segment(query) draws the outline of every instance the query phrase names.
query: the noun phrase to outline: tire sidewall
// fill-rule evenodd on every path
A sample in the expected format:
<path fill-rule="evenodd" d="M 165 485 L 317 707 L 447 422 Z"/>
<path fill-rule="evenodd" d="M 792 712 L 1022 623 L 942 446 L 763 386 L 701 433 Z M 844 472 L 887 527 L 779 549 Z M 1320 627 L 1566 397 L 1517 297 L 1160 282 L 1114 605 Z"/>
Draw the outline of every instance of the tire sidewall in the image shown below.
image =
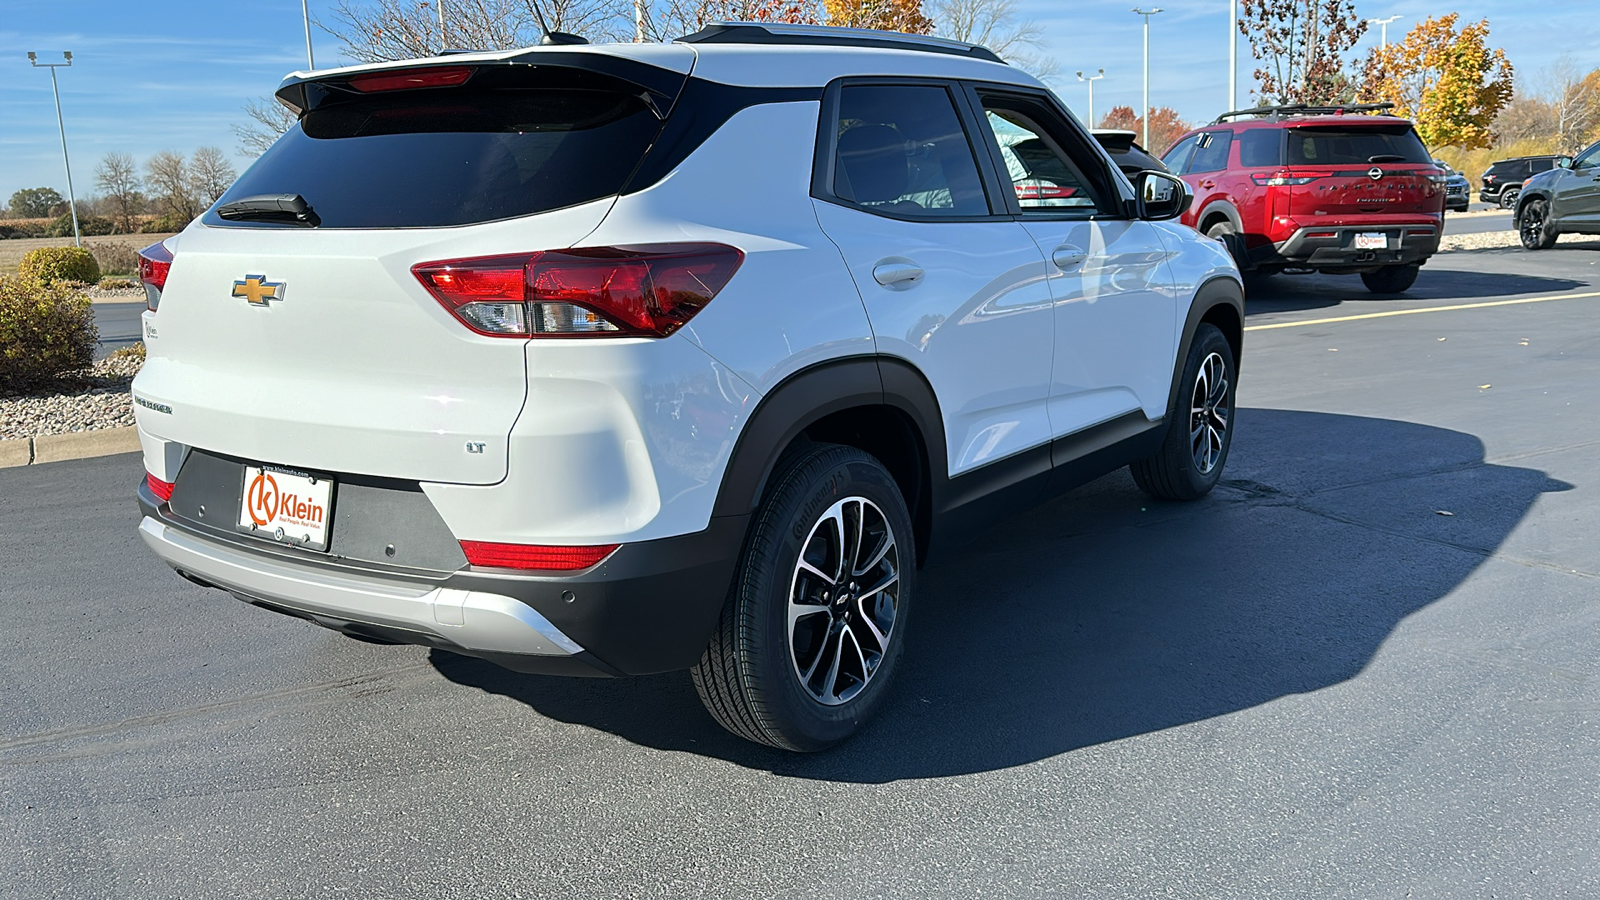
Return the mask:
<path fill-rule="evenodd" d="M 887 471 L 871 456 L 851 448 L 833 447 L 796 464 L 774 491 L 774 506 L 762 516 L 753 549 L 768 554 L 761 566 L 747 566 L 740 583 L 740 602 L 746 606 L 744 621 L 754 625 L 747 665 L 764 689 L 765 723 L 787 744 L 801 750 L 817 750 L 849 737 L 881 705 L 902 656 L 916 587 L 915 547 L 910 518 L 898 488 Z M 794 671 L 788 634 L 787 607 L 795 565 L 814 526 L 834 503 L 849 496 L 862 496 L 876 504 L 893 529 L 900 561 L 900 586 L 894 628 L 883 660 L 861 693 L 844 704 L 824 705 L 807 694 Z"/>
<path fill-rule="evenodd" d="M 1174 446 L 1169 447 L 1169 452 L 1182 454 L 1180 461 L 1181 471 L 1193 496 L 1199 496 L 1211 490 L 1220 479 L 1228 458 L 1237 415 L 1236 404 L 1237 373 L 1231 348 L 1226 339 L 1214 325 L 1202 324 L 1195 334 L 1174 408 L 1171 434 Z M 1190 414 L 1195 386 L 1202 363 L 1214 351 L 1223 359 L 1228 381 L 1227 404 L 1229 419 L 1218 460 L 1209 473 L 1202 474 L 1196 466 L 1190 438 Z"/>

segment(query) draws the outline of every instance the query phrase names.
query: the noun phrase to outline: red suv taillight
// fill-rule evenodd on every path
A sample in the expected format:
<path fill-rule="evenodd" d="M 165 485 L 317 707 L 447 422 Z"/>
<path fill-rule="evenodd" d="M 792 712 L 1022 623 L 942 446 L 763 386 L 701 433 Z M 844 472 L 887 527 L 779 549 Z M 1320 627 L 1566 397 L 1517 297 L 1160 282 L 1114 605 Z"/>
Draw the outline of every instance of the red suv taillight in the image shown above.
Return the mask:
<path fill-rule="evenodd" d="M 162 291 L 169 274 L 174 255 L 161 243 L 156 243 L 144 248 L 138 252 L 138 274 L 146 292 L 148 309 L 152 311 L 157 310 Z"/>
<path fill-rule="evenodd" d="M 582 248 L 424 263 L 413 267 L 413 273 L 445 307 L 473 331 L 490 336 L 523 337 L 558 336 L 669 336 L 699 312 L 729 282 L 743 261 L 742 250 L 707 242 L 642 246 Z"/>
<path fill-rule="evenodd" d="M 1259 186 L 1286 186 L 1307 184 L 1325 175 L 1325 173 L 1309 173 L 1284 170 L 1272 173 L 1257 173 L 1250 176 L 1252 181 Z"/>

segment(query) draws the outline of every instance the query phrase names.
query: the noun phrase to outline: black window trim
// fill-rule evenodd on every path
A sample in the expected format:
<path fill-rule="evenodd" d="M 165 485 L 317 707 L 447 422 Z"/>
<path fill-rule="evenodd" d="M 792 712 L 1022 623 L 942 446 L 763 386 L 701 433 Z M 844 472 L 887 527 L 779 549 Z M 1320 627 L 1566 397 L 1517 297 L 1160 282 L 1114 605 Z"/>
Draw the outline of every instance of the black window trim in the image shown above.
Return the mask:
<path fill-rule="evenodd" d="M 1009 211 L 997 206 L 997 182 L 985 155 L 977 152 L 973 137 L 974 124 L 962 98 L 963 92 L 958 80 L 938 77 L 903 77 L 853 76 L 834 79 L 824 89 L 820 108 L 811 189 L 813 198 L 859 212 L 894 220 L 923 223 L 964 223 L 991 222 L 1010 218 Z M 838 117 L 842 91 L 847 87 L 933 87 L 945 90 L 965 134 L 977 168 L 990 212 L 984 215 L 911 214 L 867 207 L 838 196 L 834 191 Z"/>
<path fill-rule="evenodd" d="M 987 151 L 987 163 L 996 182 L 1003 185 L 1002 197 L 1011 218 L 1017 221 L 1101 221 L 1129 219 L 1128 202 L 1131 198 L 1120 189 L 1114 171 L 1120 171 L 1094 138 L 1060 102 L 1053 92 L 1004 83 L 964 80 L 967 107 L 966 113 L 978 127 Z M 984 94 L 1004 97 L 1008 96 L 1040 105 L 1047 111 L 1053 112 L 1074 145 L 1058 148 L 1066 155 L 1068 164 L 1079 174 L 1096 205 L 1096 211 L 1088 215 L 1070 212 L 1070 208 L 1062 208 L 1062 212 L 1049 212 L 1044 208 L 1023 212 L 998 147 L 998 142 L 984 115 L 983 98 Z M 1086 171 L 1080 159 L 1093 159 L 1099 168 Z M 1058 143 L 1057 138 L 1047 134 L 1041 136 Z"/>

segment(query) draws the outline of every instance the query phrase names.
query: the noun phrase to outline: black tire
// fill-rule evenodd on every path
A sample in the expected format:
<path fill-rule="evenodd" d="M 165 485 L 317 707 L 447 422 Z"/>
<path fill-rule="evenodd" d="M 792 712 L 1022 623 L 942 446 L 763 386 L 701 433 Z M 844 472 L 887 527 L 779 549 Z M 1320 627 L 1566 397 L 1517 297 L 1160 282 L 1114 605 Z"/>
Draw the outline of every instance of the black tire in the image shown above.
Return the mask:
<path fill-rule="evenodd" d="M 1498 204 L 1501 209 L 1513 209 L 1516 205 L 1517 199 L 1520 194 L 1520 189 L 1506 189 L 1500 194 L 1498 200 Z"/>
<path fill-rule="evenodd" d="M 1209 324 L 1200 324 L 1193 338 L 1176 394 L 1169 409 L 1167 431 L 1160 452 L 1130 465 L 1130 471 L 1137 485 L 1153 498 L 1169 500 L 1195 500 L 1209 493 L 1220 478 L 1231 445 L 1236 373 L 1233 351 L 1220 330 Z M 1219 391 L 1216 374 L 1219 369 L 1223 377 Z"/>
<path fill-rule="evenodd" d="M 1225 220 L 1212 223 L 1206 230 L 1205 236 L 1223 244 L 1238 267 L 1242 271 L 1248 268 L 1248 261 L 1245 257 L 1242 238 L 1233 226 L 1230 221 Z"/>
<path fill-rule="evenodd" d="M 1549 221 L 1549 203 L 1541 198 L 1533 198 L 1524 204 L 1518 218 L 1517 224 L 1520 242 L 1526 250 L 1543 250 L 1551 248 L 1556 242 L 1558 234 Z"/>
<path fill-rule="evenodd" d="M 1404 292 L 1412 286 L 1417 279 L 1420 267 L 1416 265 L 1395 265 L 1381 268 L 1374 271 L 1361 273 L 1361 279 L 1370 292 L 1382 294 L 1392 294 Z"/>
<path fill-rule="evenodd" d="M 903 651 L 906 625 L 915 590 L 915 548 L 910 517 L 896 482 L 877 459 L 857 449 L 833 444 L 807 444 L 789 452 L 779 464 L 753 521 L 741 562 L 717 628 L 692 677 L 703 704 L 720 725 L 739 737 L 785 750 L 808 752 L 825 749 L 850 737 L 882 703 Z M 793 597 L 815 602 L 816 613 L 801 613 L 791 621 L 790 608 Z M 871 549 L 849 550 L 851 534 L 876 536 Z M 868 559 L 879 550 L 885 551 L 873 565 L 860 571 L 846 558 Z M 848 567 L 853 576 L 828 582 L 825 569 L 837 575 Z M 800 669 L 810 662 L 809 681 Z M 888 585 L 874 593 L 868 586 Z"/>

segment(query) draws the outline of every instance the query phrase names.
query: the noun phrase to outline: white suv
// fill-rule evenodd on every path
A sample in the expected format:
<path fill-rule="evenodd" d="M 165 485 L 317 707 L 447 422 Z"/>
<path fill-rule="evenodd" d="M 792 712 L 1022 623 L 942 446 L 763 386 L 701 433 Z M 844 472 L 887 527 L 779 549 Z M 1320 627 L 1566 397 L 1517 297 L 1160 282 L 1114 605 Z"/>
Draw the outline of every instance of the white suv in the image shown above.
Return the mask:
<path fill-rule="evenodd" d="M 291 74 L 276 94 L 300 119 L 196 224 L 144 254 L 146 363 L 133 388 L 148 477 L 140 492 L 143 540 L 185 578 L 364 639 L 430 645 L 530 672 L 623 675 L 690 669 L 707 709 L 736 735 L 792 750 L 816 750 L 848 737 L 882 701 L 905 642 L 921 563 L 973 529 L 1124 465 L 1157 498 L 1195 499 L 1215 485 L 1227 456 L 1244 310 L 1239 274 L 1222 246 L 1173 221 L 1189 201 L 1177 179 L 1147 171 L 1129 181 L 1051 92 L 982 48 L 935 39 L 826 28 L 725 23 L 669 44 L 559 45 Z"/>

